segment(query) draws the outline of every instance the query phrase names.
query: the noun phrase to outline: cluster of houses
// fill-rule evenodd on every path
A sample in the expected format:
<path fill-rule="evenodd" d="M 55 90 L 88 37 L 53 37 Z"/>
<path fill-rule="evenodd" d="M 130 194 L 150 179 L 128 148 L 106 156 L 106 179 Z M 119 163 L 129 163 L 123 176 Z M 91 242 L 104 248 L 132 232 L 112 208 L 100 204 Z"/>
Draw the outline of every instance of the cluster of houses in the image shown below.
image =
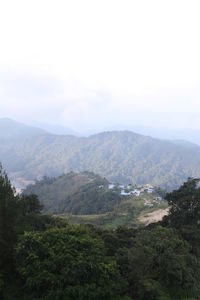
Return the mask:
<path fill-rule="evenodd" d="M 152 194 L 154 191 L 154 187 L 148 184 L 144 186 L 136 187 L 132 186 L 131 184 L 127 185 L 122 185 L 111 183 L 108 186 L 108 188 L 109 190 L 116 189 L 116 188 L 120 190 L 120 194 L 123 196 L 129 196 L 134 195 L 138 197 L 139 197 L 141 193 L 145 193 Z"/>
<path fill-rule="evenodd" d="M 130 184 L 128 185 L 123 185 L 115 183 L 110 183 L 105 187 L 108 188 L 110 190 L 114 190 L 118 191 L 121 195 L 122 196 L 126 197 L 130 196 L 134 196 L 138 197 L 142 194 L 150 194 L 154 193 L 155 189 L 152 185 L 148 184 L 147 184 L 143 186 L 134 186 Z M 158 196 L 153 199 L 157 202 L 161 202 L 163 199 L 163 198 Z M 106 188 L 104 187 L 106 186 L 103 185 L 99 186 L 99 189 Z M 149 203 L 144 204 L 146 205 L 151 205 L 150 201 Z"/>

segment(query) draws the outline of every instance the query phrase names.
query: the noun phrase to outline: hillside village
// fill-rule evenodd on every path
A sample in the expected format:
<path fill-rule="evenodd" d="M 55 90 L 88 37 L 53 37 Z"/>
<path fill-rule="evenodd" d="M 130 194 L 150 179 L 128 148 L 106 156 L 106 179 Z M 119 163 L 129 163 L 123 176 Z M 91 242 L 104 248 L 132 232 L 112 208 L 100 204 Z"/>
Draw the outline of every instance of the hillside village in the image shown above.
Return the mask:
<path fill-rule="evenodd" d="M 155 187 L 149 184 L 147 184 L 143 186 L 138 186 L 130 184 L 126 185 L 122 185 L 117 183 L 109 183 L 108 185 L 108 189 L 110 190 L 114 190 L 119 191 L 121 196 L 126 196 L 124 197 L 133 196 L 139 197 L 143 194 L 153 194 L 155 191 Z M 164 200 L 163 199 L 163 197 L 159 196 L 157 196 L 155 200 L 160 201 Z M 104 185 L 100 185 L 99 188 L 99 189 L 104 188 Z"/>

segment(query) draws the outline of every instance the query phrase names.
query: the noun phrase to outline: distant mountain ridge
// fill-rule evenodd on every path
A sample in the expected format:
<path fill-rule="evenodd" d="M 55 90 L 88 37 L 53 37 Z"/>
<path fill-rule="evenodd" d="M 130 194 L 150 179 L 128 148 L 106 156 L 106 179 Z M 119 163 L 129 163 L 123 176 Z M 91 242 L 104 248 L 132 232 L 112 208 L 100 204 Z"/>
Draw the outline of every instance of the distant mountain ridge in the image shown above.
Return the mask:
<path fill-rule="evenodd" d="M 189 148 L 200 147 L 200 146 L 194 143 L 184 140 L 171 140 L 171 142 L 177 145 L 182 146 Z"/>
<path fill-rule="evenodd" d="M 128 131 L 115 131 L 111 132 L 105 132 L 87 137 L 62 136 L 45 133 L 44 134 L 20 136 L 16 139 L 11 138 L 3 139 L 0 132 L 0 160 L 9 173 L 14 174 L 15 178 L 21 177 L 31 179 L 41 178 L 45 175 L 50 176 L 58 176 L 63 173 L 67 173 L 71 171 L 79 172 L 87 170 L 94 172 L 106 178 L 111 181 L 118 181 L 122 183 L 129 183 L 144 184 L 149 183 L 155 186 L 171 189 L 178 186 L 189 177 L 200 177 L 200 147 L 195 145 L 190 147 L 188 143 L 160 140 L 138 134 Z"/>
<path fill-rule="evenodd" d="M 34 136 L 42 135 L 47 134 L 47 131 L 44 130 L 40 128 L 34 127 L 29 126 L 19 122 L 13 120 L 8 118 L 0 118 L 0 138 L 14 138 Z"/>
<path fill-rule="evenodd" d="M 129 125 L 117 125 L 110 128 L 109 131 L 113 131 L 118 130 L 118 131 L 127 130 L 127 129 L 133 132 L 137 132 L 139 134 L 147 136 L 150 136 L 157 139 L 168 140 L 182 140 L 195 144 L 200 145 L 200 129 L 181 128 L 153 127 L 149 126 Z"/>
<path fill-rule="evenodd" d="M 82 135 L 75 131 L 67 127 L 63 126 L 60 125 L 55 123 L 56 124 L 52 123 L 40 123 L 39 122 L 38 127 L 43 129 L 52 134 L 61 135 L 69 135 L 78 136 L 82 136 Z"/>

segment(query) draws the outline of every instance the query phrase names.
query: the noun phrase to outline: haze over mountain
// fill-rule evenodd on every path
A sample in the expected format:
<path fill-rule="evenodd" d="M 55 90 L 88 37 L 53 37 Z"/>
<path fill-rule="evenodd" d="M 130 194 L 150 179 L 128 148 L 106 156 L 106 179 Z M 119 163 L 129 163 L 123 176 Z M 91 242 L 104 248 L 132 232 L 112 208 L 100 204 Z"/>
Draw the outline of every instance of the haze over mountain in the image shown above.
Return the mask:
<path fill-rule="evenodd" d="M 171 128 L 161 127 L 137 126 L 133 126 L 131 127 L 132 131 L 136 131 L 137 133 L 145 135 L 149 135 L 156 138 L 168 140 L 184 140 L 200 145 L 200 130 L 196 129 L 186 128 Z"/>
<path fill-rule="evenodd" d="M 5 167 L 15 180 L 20 178 L 31 179 L 41 178 L 45 175 L 52 176 L 58 176 L 64 172 L 89 170 L 107 178 L 112 181 L 117 181 L 127 183 L 143 184 L 147 183 L 171 189 L 179 185 L 188 177 L 200 177 L 200 147 L 195 145 L 191 146 L 184 142 L 173 142 L 155 139 L 150 137 L 141 135 L 128 131 L 118 132 L 120 131 L 106 132 L 88 137 L 77 137 L 68 135 L 64 136 L 49 134 L 39 130 L 37 135 L 31 127 L 26 128 L 22 127 L 26 135 L 17 133 L 15 140 L 13 137 L 5 139 L 2 133 L 0 135 L 0 159 Z M 26 133 L 30 130 L 30 134 Z"/>
<path fill-rule="evenodd" d="M 200 130 L 196 129 L 186 128 L 175 128 L 159 126 L 155 127 L 147 125 L 145 126 L 130 124 L 122 125 L 124 124 L 116 124 L 118 125 L 108 127 L 106 128 L 102 128 L 102 129 L 98 132 L 106 131 L 123 131 L 127 130 L 131 131 L 147 136 L 152 136 L 150 137 L 166 140 L 184 140 L 194 144 L 200 145 Z M 93 134 L 96 134 L 98 131 L 93 131 Z M 89 134 L 92 134 L 91 130 Z"/>
<path fill-rule="evenodd" d="M 149 136 L 160 139 L 169 140 L 177 140 L 187 141 L 194 144 L 200 145 L 200 130 L 196 130 L 187 128 L 182 128 L 176 129 L 178 128 L 153 127 L 149 126 L 130 125 L 124 125 L 120 124 L 113 126 L 104 127 L 97 129 L 84 130 L 83 128 L 79 128 L 79 131 L 76 131 L 71 128 L 58 124 L 60 123 L 36 122 L 31 122 L 31 125 L 26 125 L 23 123 L 15 121 L 9 118 L 0 118 L 1 134 L 5 137 L 21 135 L 28 133 L 28 134 L 33 135 L 46 132 L 53 134 L 60 135 L 69 135 L 86 137 L 97 134 L 102 132 L 113 131 L 130 131 L 147 136 Z"/>
<path fill-rule="evenodd" d="M 44 130 L 40 128 L 34 127 L 29 126 L 19 122 L 13 120 L 8 118 L 0 118 L 0 138 L 4 138 L 8 139 L 13 138 L 19 138 L 26 137 L 37 136 L 47 134 L 47 131 Z"/>
<path fill-rule="evenodd" d="M 84 134 L 81 134 L 65 126 L 59 125 L 61 124 L 53 123 L 36 123 L 37 127 L 39 127 L 49 132 L 50 133 L 60 135 L 69 135 L 80 136 Z"/>
<path fill-rule="evenodd" d="M 57 123 L 49 123 L 45 122 L 43 123 L 39 122 L 35 122 L 34 125 L 27 125 L 9 118 L 0 118 L 0 133 L 1 137 L 17 137 L 25 135 L 36 135 L 48 133 L 59 135 L 71 135 L 79 137 L 86 137 L 97 134 L 102 132 L 119 131 L 130 131 L 147 136 L 152 136 L 150 137 L 166 140 L 170 140 L 175 141 L 178 143 L 182 142 L 194 144 L 200 145 L 200 131 L 192 129 L 176 129 L 160 127 L 160 128 L 146 126 L 132 125 L 117 125 L 105 128 L 98 129 L 82 130 L 78 132 L 72 129 Z"/>

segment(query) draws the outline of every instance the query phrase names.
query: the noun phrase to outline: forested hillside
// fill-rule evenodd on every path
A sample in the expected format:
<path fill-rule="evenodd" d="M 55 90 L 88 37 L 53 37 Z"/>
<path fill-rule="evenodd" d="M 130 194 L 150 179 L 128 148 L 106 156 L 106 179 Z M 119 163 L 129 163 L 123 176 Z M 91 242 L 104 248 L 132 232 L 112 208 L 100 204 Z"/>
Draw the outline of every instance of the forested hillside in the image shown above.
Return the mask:
<path fill-rule="evenodd" d="M 51 178 L 53 179 L 47 177 L 40 181 L 37 181 L 36 184 L 28 186 L 23 194 L 27 195 L 32 194 L 36 194 L 39 198 L 44 207 L 44 212 L 52 213 L 57 214 L 69 213 L 74 214 L 97 214 L 112 211 L 115 205 L 120 202 L 121 198 L 119 192 L 108 190 L 108 181 L 104 178 L 102 178 L 94 173 L 88 172 L 76 173 L 72 172 L 65 175 L 60 176 L 57 178 Z"/>
<path fill-rule="evenodd" d="M 39 300 L 44 299 L 48 300 L 57 299 L 63 300 L 67 299 L 74 300 L 145 300 L 150 299 L 161 300 L 200 299 L 200 238 L 199 231 L 200 195 L 199 180 L 191 179 L 186 182 L 177 190 L 167 194 L 166 198 L 170 206 L 169 214 L 163 221 L 144 228 L 133 229 L 124 227 L 120 227 L 115 230 L 103 230 L 91 226 L 75 225 L 70 225 L 62 219 L 44 215 L 40 213 L 42 208 L 36 195 L 17 195 L 11 186 L 7 176 L 0 167 L 0 300 L 22 299 Z"/>
<path fill-rule="evenodd" d="M 167 203 L 163 199 L 165 192 L 160 189 L 153 189 L 153 193 L 148 193 L 147 189 L 143 188 L 139 189 L 135 186 L 123 186 L 119 184 L 110 184 L 108 180 L 90 172 L 85 172 L 79 173 L 71 172 L 67 174 L 64 174 L 56 178 L 50 178 L 46 177 L 32 185 L 27 186 L 23 193 L 25 196 L 34 194 L 37 195 L 43 207 L 43 213 L 58 215 L 74 224 L 89 224 L 96 225 L 103 228 L 116 228 L 120 225 L 125 225 L 135 227 L 141 223 L 145 223 L 145 217 L 148 217 L 148 213 L 154 213 L 159 212 L 164 213 L 167 208 Z M 140 222 L 143 217 L 144 221 Z M 133 194 L 137 190 L 137 194 Z"/>
<path fill-rule="evenodd" d="M 10 174 L 16 178 L 39 179 L 45 176 L 58 176 L 63 173 L 71 171 L 83 171 L 87 170 L 92 171 L 112 181 L 117 181 L 123 183 L 129 183 L 144 184 L 148 183 L 170 189 L 178 186 L 181 182 L 189 177 L 200 177 L 200 146 L 189 147 L 183 143 L 177 144 L 172 142 L 154 139 L 150 137 L 139 135 L 129 131 L 119 132 L 115 132 L 107 132 L 84 138 L 80 138 L 72 136 L 60 136 L 48 134 L 25 137 L 20 137 L 17 139 L 6 139 L 0 138 L 0 158 Z"/>

